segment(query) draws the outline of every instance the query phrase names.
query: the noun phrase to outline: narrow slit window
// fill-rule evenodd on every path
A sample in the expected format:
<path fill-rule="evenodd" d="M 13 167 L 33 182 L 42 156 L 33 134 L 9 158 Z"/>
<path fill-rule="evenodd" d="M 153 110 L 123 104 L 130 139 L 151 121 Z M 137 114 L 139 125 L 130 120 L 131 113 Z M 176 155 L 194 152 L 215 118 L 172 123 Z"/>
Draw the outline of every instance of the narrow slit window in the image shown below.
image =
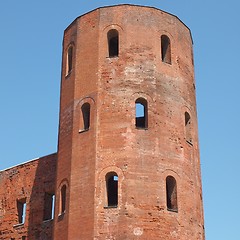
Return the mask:
<path fill-rule="evenodd" d="M 23 224 L 25 223 L 26 215 L 26 199 L 19 199 L 21 200 L 17 200 L 17 204 L 18 218 L 18 222 L 19 224 Z"/>
<path fill-rule="evenodd" d="M 185 112 L 185 137 L 187 142 L 191 144 L 192 144 L 192 141 L 191 130 L 192 132 L 191 127 L 192 129 L 191 124 L 191 118 L 189 113 L 187 112 Z"/>
<path fill-rule="evenodd" d="M 83 121 L 83 130 L 89 130 L 90 126 L 90 104 L 88 103 L 84 103 L 81 108 Z"/>
<path fill-rule="evenodd" d="M 67 54 L 67 62 L 66 71 L 66 75 L 70 74 L 71 70 L 72 72 L 73 64 L 73 48 L 71 45 L 68 49 Z"/>
<path fill-rule="evenodd" d="M 64 185 L 61 187 L 60 198 L 60 215 L 65 213 L 66 209 L 66 185 Z"/>
<path fill-rule="evenodd" d="M 108 41 L 108 47 L 109 57 L 118 57 L 119 53 L 119 35 L 117 30 L 115 29 L 111 29 L 113 30 L 108 31 L 107 35 Z"/>
<path fill-rule="evenodd" d="M 136 128 L 145 129 L 148 127 L 148 116 L 147 101 L 143 98 L 138 98 L 135 102 L 135 124 Z"/>
<path fill-rule="evenodd" d="M 44 212 L 43 221 L 50 220 L 54 218 L 54 204 L 55 196 L 54 194 L 45 192 L 44 199 Z"/>
<path fill-rule="evenodd" d="M 161 54 L 162 62 L 164 62 L 170 64 L 171 64 L 171 46 L 169 37 L 165 36 L 167 35 L 162 35 L 161 38 Z"/>
<path fill-rule="evenodd" d="M 166 188 L 167 204 L 167 208 L 169 211 L 173 211 L 177 212 L 178 211 L 177 198 L 177 184 L 175 178 L 171 176 L 168 176 L 166 179 Z"/>
<path fill-rule="evenodd" d="M 117 207 L 118 205 L 118 176 L 115 172 L 111 172 L 106 175 L 106 183 L 107 201 L 107 206 L 110 207 Z"/>

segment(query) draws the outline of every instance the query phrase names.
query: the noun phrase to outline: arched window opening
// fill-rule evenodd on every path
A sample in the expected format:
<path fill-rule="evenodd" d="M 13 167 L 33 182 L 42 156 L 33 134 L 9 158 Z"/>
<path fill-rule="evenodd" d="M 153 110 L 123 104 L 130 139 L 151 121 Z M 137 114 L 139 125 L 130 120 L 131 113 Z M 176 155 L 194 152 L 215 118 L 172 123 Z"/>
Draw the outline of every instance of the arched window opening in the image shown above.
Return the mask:
<path fill-rule="evenodd" d="M 148 116 L 147 101 L 143 98 L 138 98 L 135 102 L 135 116 L 136 114 L 135 120 L 135 124 L 136 128 L 140 128 L 146 129 L 148 126 Z"/>
<path fill-rule="evenodd" d="M 71 70 L 72 72 L 73 64 L 73 48 L 71 45 L 68 49 L 67 54 L 67 60 L 66 71 L 66 75 L 70 74 Z"/>
<path fill-rule="evenodd" d="M 162 61 L 166 63 L 171 64 L 171 47 L 170 40 L 166 35 L 162 35 L 161 38 L 161 53 Z"/>
<path fill-rule="evenodd" d="M 106 183 L 107 201 L 107 206 L 110 207 L 117 207 L 118 205 L 118 176 L 115 172 L 111 172 L 106 175 Z"/>
<path fill-rule="evenodd" d="M 177 212 L 178 211 L 177 198 L 177 184 L 175 178 L 171 176 L 168 176 L 166 179 L 166 187 L 167 203 L 167 208 L 169 211 L 173 211 Z"/>
<path fill-rule="evenodd" d="M 83 130 L 89 130 L 90 126 L 90 104 L 88 103 L 84 103 L 81 108 L 83 121 Z"/>
<path fill-rule="evenodd" d="M 66 210 L 66 185 L 64 185 L 61 187 L 60 198 L 60 214 L 58 215 L 64 214 Z"/>
<path fill-rule="evenodd" d="M 185 137 L 187 142 L 191 144 L 192 144 L 192 141 L 191 130 L 192 132 L 191 127 L 192 129 L 191 124 L 191 118 L 188 112 L 185 112 Z"/>
<path fill-rule="evenodd" d="M 115 29 L 111 29 L 113 30 L 108 31 L 107 35 L 108 41 L 108 47 L 109 57 L 118 57 L 119 53 L 119 35 L 117 30 Z"/>

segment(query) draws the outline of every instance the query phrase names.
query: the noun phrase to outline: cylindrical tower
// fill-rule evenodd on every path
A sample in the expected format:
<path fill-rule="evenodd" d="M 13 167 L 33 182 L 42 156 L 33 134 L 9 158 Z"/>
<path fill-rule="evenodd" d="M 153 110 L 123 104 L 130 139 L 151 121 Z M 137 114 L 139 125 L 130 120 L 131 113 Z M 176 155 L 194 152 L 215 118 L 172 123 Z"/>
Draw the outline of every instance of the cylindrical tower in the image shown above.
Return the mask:
<path fill-rule="evenodd" d="M 198 138 L 194 72 L 191 34 L 189 29 L 175 16 L 155 8 L 129 5 L 98 8 L 78 18 L 64 31 L 63 50 L 58 154 L 54 232 L 54 239 L 61 240 L 115 239 L 120 240 L 133 239 L 192 240 L 204 240 L 204 232 L 201 182 Z"/>

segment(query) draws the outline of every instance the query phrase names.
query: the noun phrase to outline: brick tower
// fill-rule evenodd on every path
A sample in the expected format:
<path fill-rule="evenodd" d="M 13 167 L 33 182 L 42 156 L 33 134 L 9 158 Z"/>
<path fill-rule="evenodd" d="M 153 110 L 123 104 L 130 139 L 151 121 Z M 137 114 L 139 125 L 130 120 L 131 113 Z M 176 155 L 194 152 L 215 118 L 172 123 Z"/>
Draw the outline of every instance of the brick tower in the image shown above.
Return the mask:
<path fill-rule="evenodd" d="M 192 40 L 190 30 L 175 16 L 155 8 L 129 5 L 120 5 L 96 9 L 78 18 L 64 31 L 63 50 L 58 153 L 54 231 L 54 240 L 81 240 L 102 239 L 129 240 L 133 239 L 192 240 L 204 240 L 202 196 L 198 139 Z"/>

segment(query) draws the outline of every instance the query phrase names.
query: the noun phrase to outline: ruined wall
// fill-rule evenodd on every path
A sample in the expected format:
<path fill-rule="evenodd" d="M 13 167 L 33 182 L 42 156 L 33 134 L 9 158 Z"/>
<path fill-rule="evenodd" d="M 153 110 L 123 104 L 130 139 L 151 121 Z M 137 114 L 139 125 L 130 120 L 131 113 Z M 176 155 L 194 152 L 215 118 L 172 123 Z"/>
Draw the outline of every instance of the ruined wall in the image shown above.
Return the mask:
<path fill-rule="evenodd" d="M 55 180 L 56 168 L 57 154 L 52 154 L 5 170 L 0 172 L 0 240 L 20 240 L 24 239 L 35 240 L 48 240 L 52 239 L 53 221 L 51 220 L 51 216 L 47 215 L 46 209 L 52 207 L 47 205 L 45 194 L 54 194 L 55 190 Z M 24 217 L 19 216 L 21 209 L 17 209 L 18 202 L 22 203 L 26 202 L 26 213 Z"/>

